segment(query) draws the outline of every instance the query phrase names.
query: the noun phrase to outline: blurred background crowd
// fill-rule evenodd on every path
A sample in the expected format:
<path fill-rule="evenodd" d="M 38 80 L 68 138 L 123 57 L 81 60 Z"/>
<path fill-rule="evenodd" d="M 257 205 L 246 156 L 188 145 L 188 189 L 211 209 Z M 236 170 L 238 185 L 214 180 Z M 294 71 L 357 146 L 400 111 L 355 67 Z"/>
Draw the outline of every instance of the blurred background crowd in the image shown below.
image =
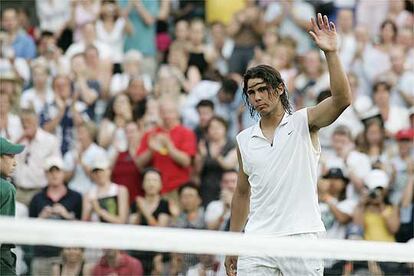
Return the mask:
<path fill-rule="evenodd" d="M 308 33 L 309 21 L 318 11 L 328 15 L 336 24 L 340 45 L 340 56 L 347 72 L 354 100 L 334 124 L 320 131 L 321 152 L 318 190 L 323 221 L 327 229 L 327 238 L 399 242 L 406 242 L 413 238 L 414 150 L 414 21 L 412 0 L 261 0 L 195 1 L 161 0 L 38 0 L 34 1 L 2 1 L 0 44 L 0 134 L 12 141 L 26 145 L 25 151 L 18 156 L 18 165 L 13 180 L 17 190 L 18 216 L 46 219 L 80 220 L 107 223 L 146 225 L 150 227 L 174 227 L 226 231 L 229 227 L 230 205 L 237 181 L 238 168 L 235 137 L 239 131 L 257 122 L 244 107 L 241 88 L 243 72 L 252 65 L 269 64 L 281 72 L 295 110 L 316 104 L 330 95 L 328 73 L 324 56 L 315 47 Z M 76 275 L 79 271 L 97 276 L 113 272 L 134 275 L 218 275 L 222 272 L 221 257 L 145 252 L 19 246 L 18 273 L 34 275 Z M 351 274 L 359 269 L 387 273 L 406 273 L 411 267 L 403 264 L 328 262 L 325 269 L 327 275 Z"/>

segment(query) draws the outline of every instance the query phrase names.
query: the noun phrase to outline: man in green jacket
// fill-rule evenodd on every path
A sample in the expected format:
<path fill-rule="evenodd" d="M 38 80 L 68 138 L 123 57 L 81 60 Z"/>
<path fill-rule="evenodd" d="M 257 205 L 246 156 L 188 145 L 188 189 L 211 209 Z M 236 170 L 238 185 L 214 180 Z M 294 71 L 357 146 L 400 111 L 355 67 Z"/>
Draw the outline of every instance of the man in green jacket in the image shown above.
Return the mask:
<path fill-rule="evenodd" d="M 12 174 L 16 166 L 15 155 L 21 153 L 24 149 L 24 145 L 13 144 L 6 139 L 0 136 L 0 216 L 15 216 L 15 195 L 16 191 L 12 183 L 8 180 Z M 16 263 L 16 258 L 11 249 L 15 246 L 11 244 L 0 244 L 0 275 L 5 276 L 16 275 L 15 267 Z"/>

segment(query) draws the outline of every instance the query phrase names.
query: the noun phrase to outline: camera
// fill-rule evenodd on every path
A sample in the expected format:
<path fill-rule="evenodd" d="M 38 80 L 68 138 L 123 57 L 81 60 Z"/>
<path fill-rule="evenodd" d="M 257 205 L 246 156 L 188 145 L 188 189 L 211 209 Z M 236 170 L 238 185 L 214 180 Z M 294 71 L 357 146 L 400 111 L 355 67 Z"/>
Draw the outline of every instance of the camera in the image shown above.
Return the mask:
<path fill-rule="evenodd" d="M 381 193 L 381 190 L 377 188 L 376 189 L 370 190 L 368 196 L 370 197 L 368 198 L 374 199 L 378 199 L 376 198 L 380 197 Z"/>

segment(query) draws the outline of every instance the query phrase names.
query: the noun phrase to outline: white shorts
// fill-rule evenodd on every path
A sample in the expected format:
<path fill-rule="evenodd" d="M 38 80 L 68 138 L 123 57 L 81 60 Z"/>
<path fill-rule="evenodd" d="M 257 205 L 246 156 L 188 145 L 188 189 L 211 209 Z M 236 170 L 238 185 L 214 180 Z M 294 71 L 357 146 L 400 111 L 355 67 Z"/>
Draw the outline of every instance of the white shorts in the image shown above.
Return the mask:
<path fill-rule="evenodd" d="M 284 257 L 251 257 L 239 256 L 237 264 L 237 276 L 243 276 L 258 275 L 263 276 L 272 275 L 295 276 L 300 275 L 323 276 L 324 269 L 323 264 L 323 260 L 319 259 L 315 259 Z M 309 239 L 318 239 L 318 233 L 308 233 L 306 234 L 302 234 L 292 235 L 292 237 L 297 237 Z"/>

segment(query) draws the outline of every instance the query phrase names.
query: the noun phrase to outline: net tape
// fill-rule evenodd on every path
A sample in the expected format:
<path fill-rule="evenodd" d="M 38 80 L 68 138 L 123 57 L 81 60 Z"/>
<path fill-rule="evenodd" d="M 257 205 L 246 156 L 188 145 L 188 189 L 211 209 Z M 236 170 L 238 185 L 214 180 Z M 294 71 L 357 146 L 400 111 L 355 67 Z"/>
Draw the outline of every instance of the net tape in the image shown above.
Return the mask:
<path fill-rule="evenodd" d="M 252 234 L 247 234 L 202 230 L 154 227 L 131 225 L 122 225 L 73 221 L 30 219 L 17 219 L 5 217 L 0 217 L 0 243 L 10 243 L 32 245 L 46 245 L 64 247 L 127 249 L 147 251 L 170 252 L 202 254 L 230 255 L 273 256 L 332 259 L 345 260 L 364 260 L 398 262 L 414 262 L 414 242 L 404 243 L 374 242 L 351 240 L 343 240 L 323 239 L 313 240 L 284 237 L 274 237 Z"/>

